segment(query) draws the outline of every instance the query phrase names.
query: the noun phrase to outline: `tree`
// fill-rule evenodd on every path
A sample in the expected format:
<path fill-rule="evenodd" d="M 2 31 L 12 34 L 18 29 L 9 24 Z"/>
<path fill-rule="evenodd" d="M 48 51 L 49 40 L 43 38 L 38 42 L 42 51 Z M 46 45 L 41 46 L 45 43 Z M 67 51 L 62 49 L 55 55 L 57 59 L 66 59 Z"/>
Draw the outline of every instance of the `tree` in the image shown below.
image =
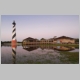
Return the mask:
<path fill-rule="evenodd" d="M 56 36 L 54 36 L 54 39 L 58 37 Z"/>
<path fill-rule="evenodd" d="M 79 43 L 79 39 L 75 39 L 75 42 L 78 43 Z"/>

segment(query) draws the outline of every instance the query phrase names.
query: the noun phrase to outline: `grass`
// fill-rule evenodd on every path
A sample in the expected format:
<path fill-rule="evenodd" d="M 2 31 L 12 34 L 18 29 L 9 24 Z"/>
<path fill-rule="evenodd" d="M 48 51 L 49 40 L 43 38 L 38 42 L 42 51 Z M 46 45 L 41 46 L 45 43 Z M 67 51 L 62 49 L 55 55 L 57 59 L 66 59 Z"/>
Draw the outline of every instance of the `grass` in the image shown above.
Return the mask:
<path fill-rule="evenodd" d="M 64 57 L 68 58 L 69 62 L 73 64 L 77 64 L 75 63 L 79 64 L 79 52 L 72 52 L 64 51 L 60 51 L 60 54 L 66 56 Z"/>
<path fill-rule="evenodd" d="M 45 56 L 43 58 L 39 58 L 35 60 L 31 59 L 25 60 L 27 61 L 19 62 L 17 63 L 20 64 L 79 64 L 79 52 L 73 52 L 63 51 L 59 51 L 59 52 L 61 56 L 57 57 L 60 61 L 60 63 L 58 63 L 54 62 L 54 58 L 50 53 L 42 55 Z M 47 55 L 51 58 L 49 59 L 45 59 L 46 55 Z M 27 57 L 25 55 L 22 57 Z"/>
<path fill-rule="evenodd" d="M 50 60 L 38 61 L 37 61 L 27 60 L 29 61 L 19 62 L 16 64 L 57 64 L 55 63 L 54 63 Z"/>
<path fill-rule="evenodd" d="M 39 46 L 71 46 L 77 48 L 79 48 L 79 44 L 39 44 Z M 3 42 L 3 44 L 11 44 L 11 42 Z M 18 42 L 16 43 L 22 45 L 22 42 Z"/>
<path fill-rule="evenodd" d="M 79 44 L 41 44 L 39 45 L 46 46 L 67 46 L 78 47 L 79 49 Z"/>

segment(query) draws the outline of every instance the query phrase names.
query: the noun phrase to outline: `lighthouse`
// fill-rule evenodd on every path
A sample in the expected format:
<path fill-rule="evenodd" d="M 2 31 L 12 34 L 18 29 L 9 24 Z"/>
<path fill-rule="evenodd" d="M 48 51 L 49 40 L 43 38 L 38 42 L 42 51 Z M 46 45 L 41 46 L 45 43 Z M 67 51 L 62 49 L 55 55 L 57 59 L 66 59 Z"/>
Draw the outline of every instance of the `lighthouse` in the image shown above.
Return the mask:
<path fill-rule="evenodd" d="M 16 49 L 17 45 L 16 34 L 16 24 L 14 20 L 13 22 L 12 25 L 13 23 L 12 32 L 12 42 L 11 43 L 12 51 L 13 63 L 14 65 L 16 62 Z"/>
<path fill-rule="evenodd" d="M 12 25 L 13 23 L 12 32 L 12 46 L 16 46 L 17 45 L 16 34 L 16 24 L 14 20 L 13 22 Z"/>

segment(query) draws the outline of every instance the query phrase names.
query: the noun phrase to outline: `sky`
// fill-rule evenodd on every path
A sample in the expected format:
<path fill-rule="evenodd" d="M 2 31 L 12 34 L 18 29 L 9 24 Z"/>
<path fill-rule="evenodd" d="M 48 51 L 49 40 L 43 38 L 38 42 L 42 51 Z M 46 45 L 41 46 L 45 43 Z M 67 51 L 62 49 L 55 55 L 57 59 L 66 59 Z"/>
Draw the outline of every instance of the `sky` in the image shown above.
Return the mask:
<path fill-rule="evenodd" d="M 47 39 L 52 38 L 55 36 L 59 37 L 62 36 L 66 36 L 74 38 L 79 38 L 79 16 L 77 15 L 2 15 L 1 18 L 1 41 L 11 41 L 12 39 L 12 27 L 13 27 L 12 23 L 15 19 L 16 25 L 16 37 L 17 41 L 21 41 L 26 38 L 29 37 L 40 39 L 43 38 Z"/>

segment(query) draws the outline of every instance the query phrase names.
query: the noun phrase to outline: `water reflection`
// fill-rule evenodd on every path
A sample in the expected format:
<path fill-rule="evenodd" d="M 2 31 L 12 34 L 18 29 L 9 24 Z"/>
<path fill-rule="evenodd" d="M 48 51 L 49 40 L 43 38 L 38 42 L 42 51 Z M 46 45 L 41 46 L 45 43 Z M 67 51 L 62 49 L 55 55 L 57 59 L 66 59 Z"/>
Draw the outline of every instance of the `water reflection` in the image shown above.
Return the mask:
<path fill-rule="evenodd" d="M 36 63 L 45 64 L 45 63 L 52 64 L 57 64 L 61 63 L 59 64 L 64 63 L 70 63 L 70 60 L 69 62 L 67 56 L 64 56 L 60 54 L 60 51 L 69 51 L 67 52 L 72 51 L 73 51 L 77 48 L 73 47 L 71 47 L 67 46 L 69 47 L 65 46 L 55 46 L 49 45 L 51 46 L 47 45 L 28 45 L 16 46 L 6 45 L 2 45 L 1 50 L 1 63 L 3 64 L 7 64 L 5 63 L 10 64 L 19 64 L 24 63 L 29 64 L 27 63 L 31 64 L 29 63 L 34 64 L 38 64 Z M 64 62 L 61 61 L 62 59 L 63 61 Z"/>
<path fill-rule="evenodd" d="M 13 63 L 14 65 L 16 62 L 16 50 L 17 46 L 15 45 L 12 46 L 12 51 Z"/>
<path fill-rule="evenodd" d="M 24 49 L 28 51 L 32 51 L 37 49 L 40 48 L 43 50 L 45 49 L 49 49 L 61 51 L 70 51 L 75 49 L 75 47 L 63 46 L 55 46 L 43 45 L 22 45 L 23 49 Z"/>
<path fill-rule="evenodd" d="M 35 50 L 39 48 L 37 45 L 23 45 L 23 49 L 28 50 L 26 51 L 31 51 Z"/>
<path fill-rule="evenodd" d="M 67 46 L 69 47 L 63 46 L 57 46 L 55 49 L 59 51 L 70 51 L 75 49 L 75 47 L 71 47 Z"/>

